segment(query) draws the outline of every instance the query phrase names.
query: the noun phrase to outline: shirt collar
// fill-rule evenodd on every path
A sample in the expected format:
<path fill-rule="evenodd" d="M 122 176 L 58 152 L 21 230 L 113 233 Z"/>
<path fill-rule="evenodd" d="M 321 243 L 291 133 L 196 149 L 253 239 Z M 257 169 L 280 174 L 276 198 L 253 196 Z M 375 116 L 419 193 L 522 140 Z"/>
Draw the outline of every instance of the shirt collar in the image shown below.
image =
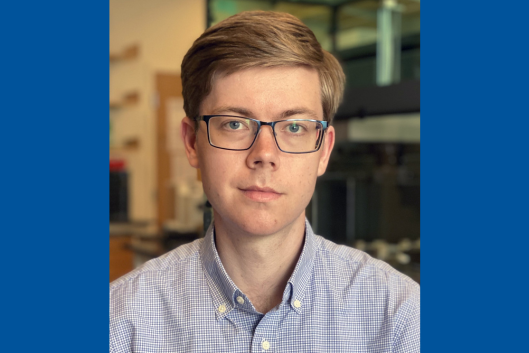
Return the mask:
<path fill-rule="evenodd" d="M 294 270 L 285 289 L 283 296 L 283 302 L 288 301 L 293 310 L 300 314 L 303 309 L 303 304 L 307 287 L 309 286 L 313 273 L 314 261 L 317 249 L 316 238 L 307 219 L 305 221 L 305 238 L 302 252 Z"/>
<path fill-rule="evenodd" d="M 249 301 L 230 278 L 223 266 L 219 256 L 215 244 L 213 222 L 208 229 L 201 247 L 201 259 L 205 270 L 206 280 L 210 289 L 217 319 L 223 319 L 235 306 L 235 301 L 238 296 L 242 296 L 245 301 L 245 306 Z M 308 220 L 305 220 L 305 236 L 303 248 L 301 255 L 283 293 L 283 303 L 288 302 L 294 311 L 300 314 L 303 309 L 303 301 L 306 291 L 311 279 L 314 265 L 314 259 L 317 247 L 316 243 L 316 239 Z M 250 303 L 247 309 L 255 310 Z"/>
<path fill-rule="evenodd" d="M 216 315 L 217 319 L 223 319 L 234 307 L 234 297 L 236 292 L 239 291 L 237 287 L 228 275 L 223 266 L 219 256 L 215 244 L 213 222 L 208 229 L 201 247 L 201 258 L 205 271 L 206 279 L 212 295 L 213 304 L 216 311 Z"/>

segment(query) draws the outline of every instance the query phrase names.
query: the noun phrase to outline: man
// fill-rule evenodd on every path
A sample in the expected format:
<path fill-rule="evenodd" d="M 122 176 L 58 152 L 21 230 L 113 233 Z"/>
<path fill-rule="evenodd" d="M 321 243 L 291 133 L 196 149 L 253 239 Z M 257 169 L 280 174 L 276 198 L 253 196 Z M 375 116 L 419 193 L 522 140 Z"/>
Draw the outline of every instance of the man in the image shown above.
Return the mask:
<path fill-rule="evenodd" d="M 265 12 L 246 12 L 234 16 L 208 29 L 192 46 L 182 63 L 183 104 L 187 115 L 182 121 L 182 136 L 190 164 L 201 171 L 204 190 L 214 210 L 214 222 L 204 238 L 180 247 L 157 259 L 151 261 L 111 284 L 110 309 L 110 352 L 419 352 L 419 285 L 386 264 L 352 248 L 337 245 L 314 234 L 305 217 L 305 210 L 314 191 L 316 178 L 324 173 L 334 144 L 335 130 L 330 124 L 341 99 L 344 83 L 343 71 L 334 57 L 321 49 L 312 32 L 295 17 L 285 14 Z"/>

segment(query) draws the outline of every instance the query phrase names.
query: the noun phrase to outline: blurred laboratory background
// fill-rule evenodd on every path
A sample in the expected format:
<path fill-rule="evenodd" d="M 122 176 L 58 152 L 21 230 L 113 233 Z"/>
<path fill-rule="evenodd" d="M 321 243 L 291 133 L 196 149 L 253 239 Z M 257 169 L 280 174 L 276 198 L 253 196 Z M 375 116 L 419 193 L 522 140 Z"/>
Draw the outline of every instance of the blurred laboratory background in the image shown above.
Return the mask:
<path fill-rule="evenodd" d="M 109 67 L 110 250 L 110 282 L 146 261 L 203 236 L 204 229 L 211 221 L 211 209 L 205 197 L 197 171 L 189 166 L 180 137 L 180 122 L 184 115 L 180 76 L 181 61 L 195 39 L 208 27 L 236 13 L 249 10 L 268 10 L 291 13 L 310 27 L 324 48 L 334 54 L 341 62 L 347 77 L 345 96 L 333 123 L 337 132 L 336 144 L 326 174 L 319 178 L 306 214 L 316 233 L 338 243 L 356 247 L 388 263 L 420 282 L 420 0 L 299 0 L 110 0 Z"/>

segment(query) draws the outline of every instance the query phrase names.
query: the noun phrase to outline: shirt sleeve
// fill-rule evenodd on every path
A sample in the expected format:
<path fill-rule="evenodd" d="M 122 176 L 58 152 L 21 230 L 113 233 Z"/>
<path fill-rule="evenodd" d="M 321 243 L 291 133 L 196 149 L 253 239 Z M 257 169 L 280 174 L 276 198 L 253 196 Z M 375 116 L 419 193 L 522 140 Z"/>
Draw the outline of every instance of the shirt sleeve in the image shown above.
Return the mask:
<path fill-rule="evenodd" d="M 133 328 L 127 317 L 127 298 L 125 286 L 116 286 L 110 290 L 109 326 L 109 353 L 125 353 L 132 352 L 132 348 L 130 347 L 131 337 L 133 333 Z"/>
<path fill-rule="evenodd" d="M 398 353 L 420 353 L 420 295 L 418 291 L 410 297 L 410 298 L 399 314 L 393 344 L 393 352 Z"/>

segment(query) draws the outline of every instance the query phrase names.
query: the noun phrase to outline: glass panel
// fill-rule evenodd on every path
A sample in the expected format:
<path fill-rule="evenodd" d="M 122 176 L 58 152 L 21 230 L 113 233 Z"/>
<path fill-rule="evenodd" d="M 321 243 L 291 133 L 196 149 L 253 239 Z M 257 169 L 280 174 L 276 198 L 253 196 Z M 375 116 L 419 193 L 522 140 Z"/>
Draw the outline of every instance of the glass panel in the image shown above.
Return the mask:
<path fill-rule="evenodd" d="M 337 50 L 341 51 L 352 48 L 364 46 L 370 44 L 376 44 L 378 35 L 377 30 L 377 13 L 380 8 L 381 0 L 362 0 L 360 1 L 351 1 L 339 7 L 338 16 Z M 400 0 L 395 2 L 401 14 L 401 36 L 415 35 L 420 33 L 420 0 Z"/>
<path fill-rule="evenodd" d="M 305 3 L 301 4 L 294 1 L 272 1 L 238 0 L 209 0 L 210 12 L 210 25 L 213 25 L 235 14 L 243 11 L 260 10 L 282 12 L 289 13 L 301 19 L 313 32 L 324 49 L 330 51 L 332 50 L 332 42 L 330 34 L 332 9 L 328 6 L 320 4 L 326 1 L 315 1 L 321 5 L 316 4 L 314 5 Z"/>
<path fill-rule="evenodd" d="M 214 25 L 223 20 L 233 15 L 244 11 L 263 10 L 268 11 L 273 10 L 272 2 L 267 1 L 263 1 L 255 0 L 257 1 L 247 0 L 208 0 L 209 10 L 209 16 L 208 27 Z"/>
<path fill-rule="evenodd" d="M 402 18 L 402 27 L 401 31 L 403 36 L 411 35 L 420 33 L 420 1 L 418 0 L 415 1 L 410 0 L 406 1 L 400 1 L 403 5 Z"/>
<path fill-rule="evenodd" d="M 377 40 L 377 12 L 380 2 L 372 0 L 355 2 L 341 6 L 338 11 L 337 51 L 341 51 L 355 47 L 359 47 L 371 44 L 375 44 Z"/>
<path fill-rule="evenodd" d="M 287 0 L 287 1 L 296 3 L 297 2 L 305 3 L 310 3 L 322 5 L 331 6 L 339 5 L 350 2 L 355 0 Z"/>
<path fill-rule="evenodd" d="M 332 22 L 332 8 L 321 5 L 314 5 L 300 4 L 285 2 L 277 2 L 274 7 L 274 11 L 289 13 L 297 17 L 312 30 L 322 47 L 328 51 L 332 51 L 331 20 Z"/>
<path fill-rule="evenodd" d="M 369 143 L 378 142 L 413 143 L 420 143 L 420 113 L 414 113 L 412 114 L 406 114 L 370 117 L 362 119 L 351 119 L 348 121 L 347 134 L 348 141 Z"/>
<path fill-rule="evenodd" d="M 420 79 L 420 0 L 285 0 L 281 1 L 251 0 L 208 0 L 209 24 L 213 25 L 239 12 L 251 10 L 269 10 L 289 13 L 299 18 L 313 31 L 323 48 L 334 53 L 342 62 L 347 78 L 347 87 L 370 86 L 380 84 L 384 85 L 411 79 Z M 381 22 L 381 18 L 392 19 L 384 26 Z M 381 32 L 381 28 L 391 28 L 391 33 L 386 30 Z M 386 9 L 386 14 L 381 14 L 381 9 Z M 388 12 L 388 8 L 392 8 L 390 16 Z M 377 67 L 377 55 L 379 63 Z"/>
<path fill-rule="evenodd" d="M 336 54 L 341 58 L 347 78 L 347 86 L 353 87 L 390 84 L 409 79 L 420 79 L 420 0 L 384 0 L 361 0 L 359 1 L 351 1 L 339 7 L 337 18 L 338 22 L 336 38 Z"/>

